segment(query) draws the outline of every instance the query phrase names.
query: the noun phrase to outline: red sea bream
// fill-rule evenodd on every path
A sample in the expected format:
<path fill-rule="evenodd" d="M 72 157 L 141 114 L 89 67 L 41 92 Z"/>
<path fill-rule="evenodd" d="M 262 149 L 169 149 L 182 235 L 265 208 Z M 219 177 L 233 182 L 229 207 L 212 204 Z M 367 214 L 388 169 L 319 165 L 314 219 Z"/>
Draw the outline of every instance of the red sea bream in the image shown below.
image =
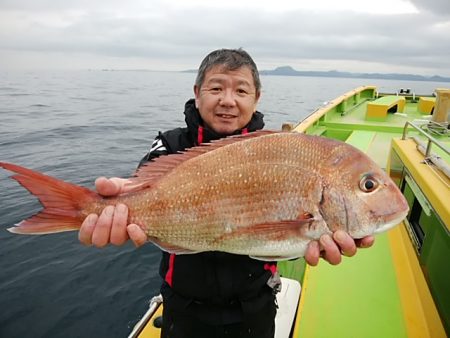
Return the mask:
<path fill-rule="evenodd" d="M 13 177 L 39 199 L 44 208 L 41 212 L 9 229 L 12 233 L 27 234 L 38 234 L 77 230 L 86 216 L 91 213 L 100 213 L 105 206 L 120 201 L 129 207 L 129 222 L 139 224 L 145 231 L 150 241 L 167 251 L 182 254 L 205 251 L 220 251 L 248 255 L 261 260 L 286 259 L 303 256 L 308 243 L 324 234 L 342 229 L 355 238 L 385 231 L 402 221 L 408 212 L 408 206 L 402 194 L 386 173 L 362 152 L 342 142 L 325 138 L 297 133 L 271 132 L 258 132 L 242 136 L 232 137 L 191 149 L 182 154 L 164 156 L 142 167 L 132 179 L 133 191 L 114 198 L 103 198 L 93 191 L 8 163 L 0 163 L 1 167 L 16 173 Z"/>

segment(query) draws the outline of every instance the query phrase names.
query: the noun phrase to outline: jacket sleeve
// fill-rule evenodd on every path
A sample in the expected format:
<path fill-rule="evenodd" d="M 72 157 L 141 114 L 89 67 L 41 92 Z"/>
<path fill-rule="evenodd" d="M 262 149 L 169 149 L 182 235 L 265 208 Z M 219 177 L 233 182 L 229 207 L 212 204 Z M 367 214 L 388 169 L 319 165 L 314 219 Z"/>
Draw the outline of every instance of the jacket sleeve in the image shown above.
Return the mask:
<path fill-rule="evenodd" d="M 160 156 L 167 155 L 169 152 L 167 148 L 167 145 L 163 138 L 161 133 L 159 133 L 159 134 L 154 140 L 148 153 L 143 157 L 139 163 L 138 168 L 140 167 L 147 162 L 152 160 Z"/>

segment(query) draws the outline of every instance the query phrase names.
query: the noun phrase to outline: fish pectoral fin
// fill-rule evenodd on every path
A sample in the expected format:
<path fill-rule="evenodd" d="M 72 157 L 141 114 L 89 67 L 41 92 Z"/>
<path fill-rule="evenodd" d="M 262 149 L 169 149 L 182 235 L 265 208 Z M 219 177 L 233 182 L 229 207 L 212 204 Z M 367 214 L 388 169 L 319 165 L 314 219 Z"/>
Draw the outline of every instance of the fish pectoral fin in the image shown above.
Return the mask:
<path fill-rule="evenodd" d="M 162 250 L 166 252 L 175 254 L 179 255 L 186 254 L 194 254 L 199 252 L 200 251 L 195 251 L 175 245 L 162 241 L 156 237 L 150 236 L 148 238 L 150 242 L 151 242 L 157 246 Z"/>
<path fill-rule="evenodd" d="M 309 229 L 310 224 L 315 220 L 312 218 L 301 218 L 294 220 L 285 220 L 274 222 L 270 222 L 259 224 L 254 225 L 247 228 L 245 228 L 253 232 L 262 233 L 275 233 L 281 231 L 297 231 L 303 229 Z M 238 230 L 244 230 L 243 228 Z"/>
<path fill-rule="evenodd" d="M 259 234 L 267 237 L 267 239 L 275 239 L 279 238 L 281 239 L 286 236 L 301 236 L 309 230 L 314 219 L 307 219 L 285 220 L 283 221 L 258 224 L 251 227 L 248 230 L 253 232 L 255 234 Z"/>
<path fill-rule="evenodd" d="M 237 228 L 230 232 L 226 233 L 215 239 L 215 242 L 218 242 L 235 238 L 250 237 L 256 236 L 268 240 L 280 240 L 285 238 L 288 236 L 300 236 L 309 230 L 311 224 L 315 219 L 309 214 L 305 214 L 294 220 L 285 220 L 252 225 L 250 226 Z"/>

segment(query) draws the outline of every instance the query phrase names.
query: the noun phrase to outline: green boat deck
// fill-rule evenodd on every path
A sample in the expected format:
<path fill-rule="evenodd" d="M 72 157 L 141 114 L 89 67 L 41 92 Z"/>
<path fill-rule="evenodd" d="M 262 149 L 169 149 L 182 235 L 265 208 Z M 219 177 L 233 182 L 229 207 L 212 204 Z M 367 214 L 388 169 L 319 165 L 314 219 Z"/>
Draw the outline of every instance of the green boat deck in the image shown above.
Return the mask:
<path fill-rule="evenodd" d="M 369 250 L 360 250 L 356 256 L 351 258 L 345 258 L 338 268 L 322 262 L 316 267 L 308 267 L 309 271 L 303 284 L 304 297 L 300 307 L 301 313 L 300 324 L 294 337 L 375 337 L 407 337 L 407 329 L 403 316 L 401 297 L 398 288 L 395 268 L 390 254 L 389 241 L 386 233 L 377 237 L 375 245 Z"/>
<path fill-rule="evenodd" d="M 301 324 L 296 337 L 375 337 L 407 337 L 407 328 L 403 319 L 400 294 L 398 289 L 396 273 L 387 233 L 377 236 L 375 246 L 369 250 L 360 250 L 356 256 L 351 258 L 344 257 L 343 261 L 338 268 L 323 262 L 317 267 L 309 268 L 314 272 L 309 274 L 304 282 L 304 290 L 309 295 L 303 299 Z M 365 152 L 377 150 L 381 153 L 382 159 L 386 161 L 392 134 L 381 133 L 365 130 L 356 130 L 351 133 L 346 142 Z M 313 309 L 318 307 L 326 310 L 319 313 Z M 379 139 L 387 144 L 379 145 Z M 356 304 L 353 306 L 345 306 L 345 304 Z"/>
<path fill-rule="evenodd" d="M 356 256 L 350 258 L 344 257 L 340 266 L 332 266 L 322 260 L 317 267 L 306 266 L 298 261 L 279 263 L 281 275 L 302 280 L 302 293 L 299 304 L 297 321 L 293 334 L 294 338 L 327 337 L 389 337 L 393 338 L 408 337 L 446 337 L 445 333 L 436 310 L 428 311 L 434 306 L 429 293 L 424 277 L 412 246 L 401 244 L 410 241 L 403 224 L 386 233 L 377 235 L 374 246 L 369 249 L 359 249 Z M 305 119 L 295 130 L 311 134 L 324 136 L 341 140 L 353 145 L 366 153 L 382 168 L 387 169 L 392 139 L 401 137 L 406 121 L 423 120 L 427 115 L 420 112 L 416 100 L 406 100 L 402 113 L 388 112 L 384 121 L 366 119 L 367 104 L 376 100 L 375 88 L 369 88 L 360 92 L 347 94 L 328 105 L 323 114 L 319 110 L 310 118 Z M 419 135 L 419 132 L 411 131 L 407 135 Z M 449 144 L 448 137 L 441 142 Z M 299 271 L 299 265 L 304 267 L 304 271 Z"/>

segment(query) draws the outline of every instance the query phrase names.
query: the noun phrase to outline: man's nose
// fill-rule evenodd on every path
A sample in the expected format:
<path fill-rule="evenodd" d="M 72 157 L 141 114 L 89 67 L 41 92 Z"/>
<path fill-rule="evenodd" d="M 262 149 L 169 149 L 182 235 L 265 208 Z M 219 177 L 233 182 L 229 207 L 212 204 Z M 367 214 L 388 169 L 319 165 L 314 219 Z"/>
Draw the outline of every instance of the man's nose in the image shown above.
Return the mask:
<path fill-rule="evenodd" d="M 236 104 L 236 99 L 234 93 L 232 89 L 225 89 L 227 90 L 223 90 L 222 95 L 220 102 L 220 104 L 227 106 L 232 106 Z"/>

